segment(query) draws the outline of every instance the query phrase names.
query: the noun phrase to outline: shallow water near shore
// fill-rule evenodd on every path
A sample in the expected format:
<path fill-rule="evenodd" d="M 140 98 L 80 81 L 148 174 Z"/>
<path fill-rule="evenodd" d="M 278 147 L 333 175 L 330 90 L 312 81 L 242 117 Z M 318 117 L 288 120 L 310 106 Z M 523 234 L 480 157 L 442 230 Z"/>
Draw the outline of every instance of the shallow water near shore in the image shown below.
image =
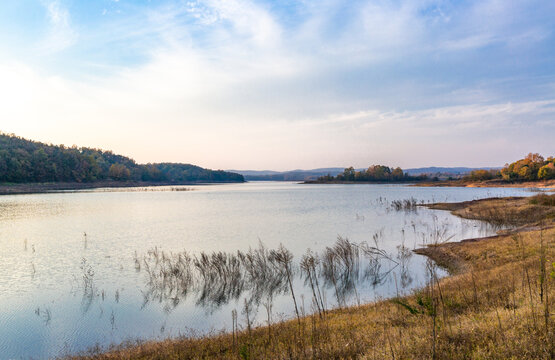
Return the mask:
<path fill-rule="evenodd" d="M 89 191 L 0 197 L 0 359 L 23 358 L 46 358 L 77 353 L 98 345 L 102 347 L 132 339 L 157 339 L 172 336 L 201 334 L 231 328 L 232 310 L 237 310 L 239 325 L 245 325 L 241 311 L 246 292 L 215 299 L 192 290 L 178 295 L 153 291 L 152 276 L 146 270 L 153 253 L 165 256 L 186 252 L 192 256 L 218 251 L 233 254 L 263 245 L 273 250 L 282 244 L 291 251 L 296 264 L 309 247 L 317 254 L 334 245 L 339 235 L 357 244 L 366 243 L 386 252 L 391 260 L 381 259 L 378 274 L 356 280 L 356 293 L 347 292 L 344 298 L 345 306 L 408 292 L 426 282 L 425 258 L 418 255 L 403 256 L 402 248 L 414 249 L 429 241 L 457 240 L 492 235 L 496 230 L 480 222 L 460 219 L 446 212 L 419 207 L 415 210 L 395 210 L 391 201 L 413 198 L 418 202 L 453 202 L 500 196 L 526 196 L 534 194 L 525 188 L 422 188 L 403 185 L 314 185 L 268 182 L 182 187 L 190 191 L 176 191 L 165 187 L 149 188 L 145 191 Z M 290 294 L 282 293 L 273 300 L 273 321 L 294 316 L 294 309 Z M 294 286 L 303 313 L 312 313 L 311 292 L 297 273 Z M 324 291 L 327 308 L 337 307 L 337 297 L 330 285 Z M 265 309 L 258 304 L 252 309 L 256 324 L 263 324 L 266 317 Z"/>

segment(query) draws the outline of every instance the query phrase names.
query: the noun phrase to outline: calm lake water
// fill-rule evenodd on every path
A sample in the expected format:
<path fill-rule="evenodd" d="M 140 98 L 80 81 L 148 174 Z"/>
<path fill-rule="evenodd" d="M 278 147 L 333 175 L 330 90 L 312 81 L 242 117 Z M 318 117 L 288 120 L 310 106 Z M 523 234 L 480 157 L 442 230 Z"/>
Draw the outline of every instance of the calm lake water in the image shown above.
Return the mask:
<path fill-rule="evenodd" d="M 46 358 L 83 351 L 97 345 L 104 347 L 128 340 L 199 334 L 231 328 L 233 310 L 237 310 L 239 325 L 244 326 L 243 303 L 249 292 L 207 294 L 192 288 L 185 294 L 166 291 L 164 283 L 152 278 L 147 269 L 157 270 L 153 254 L 168 256 L 185 251 L 192 256 L 219 251 L 234 254 L 263 244 L 270 250 L 282 244 L 293 253 L 296 264 L 309 247 L 317 254 L 334 245 L 339 235 L 357 244 L 364 243 L 377 247 L 390 258 L 380 258 L 378 266 L 356 281 L 356 293 L 347 290 L 343 298 L 346 305 L 369 301 L 410 291 L 426 282 L 425 258 L 417 255 L 407 256 L 401 246 L 412 249 L 435 237 L 439 240 L 457 240 L 492 234 L 494 230 L 479 222 L 458 219 L 446 212 L 420 208 L 416 211 L 394 211 L 390 205 L 393 200 L 413 198 L 420 202 L 453 202 L 496 196 L 529 196 L 531 192 L 524 189 L 496 188 L 423 188 L 398 185 L 309 185 L 269 182 L 184 187 L 192 191 L 175 191 L 171 187 L 142 189 L 107 190 L 0 197 L 0 359 Z M 273 301 L 273 321 L 293 317 L 294 309 L 290 294 L 277 294 Z M 311 291 L 296 272 L 294 293 L 305 313 L 312 312 Z M 332 286 L 321 283 L 327 308 L 338 306 L 337 296 Z M 266 309 L 254 303 L 251 312 L 257 325 L 266 320 Z M 361 269 L 367 265 L 362 256 Z"/>

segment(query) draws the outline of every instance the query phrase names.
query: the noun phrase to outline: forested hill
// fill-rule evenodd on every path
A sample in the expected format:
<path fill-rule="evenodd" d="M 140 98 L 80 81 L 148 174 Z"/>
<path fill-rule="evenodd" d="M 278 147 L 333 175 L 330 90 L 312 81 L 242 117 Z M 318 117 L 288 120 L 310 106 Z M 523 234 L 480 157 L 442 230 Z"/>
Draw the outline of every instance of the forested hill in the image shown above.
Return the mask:
<path fill-rule="evenodd" d="M 133 159 L 98 149 L 58 146 L 27 140 L 17 136 L 0 133 L 0 183 L 76 182 L 81 183 L 107 180 L 120 181 L 171 182 L 244 182 L 243 175 L 219 170 L 211 170 L 188 164 L 167 163 L 145 164 L 137 164 Z"/>

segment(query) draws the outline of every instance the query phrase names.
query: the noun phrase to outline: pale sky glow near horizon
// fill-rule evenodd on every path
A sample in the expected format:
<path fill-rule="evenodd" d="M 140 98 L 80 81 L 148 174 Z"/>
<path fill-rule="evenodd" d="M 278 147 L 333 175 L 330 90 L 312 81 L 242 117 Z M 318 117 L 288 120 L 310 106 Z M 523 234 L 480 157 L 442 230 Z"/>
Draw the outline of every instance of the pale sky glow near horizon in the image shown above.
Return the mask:
<path fill-rule="evenodd" d="M 374 1 L 294 0 L 272 1 L 229 0 L 184 1 L 172 0 L 19 0 L 0 3 L 0 131 L 50 143 L 102 148 L 134 158 L 138 162 L 183 162 L 216 169 L 261 169 L 283 170 L 382 164 L 406 168 L 425 166 L 501 166 L 536 151 L 545 156 L 555 155 L 555 1 L 535 0 L 378 0 Z"/>

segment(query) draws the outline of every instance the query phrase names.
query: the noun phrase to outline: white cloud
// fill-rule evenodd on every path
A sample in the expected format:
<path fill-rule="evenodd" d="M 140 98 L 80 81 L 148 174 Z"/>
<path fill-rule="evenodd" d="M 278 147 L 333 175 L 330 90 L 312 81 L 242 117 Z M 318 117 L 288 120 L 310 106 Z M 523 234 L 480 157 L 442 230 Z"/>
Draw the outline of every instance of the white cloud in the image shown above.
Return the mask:
<path fill-rule="evenodd" d="M 425 154 L 430 163 L 443 164 L 480 163 L 486 144 L 480 144 L 487 138 L 494 155 L 493 143 L 499 145 L 500 139 L 512 144 L 511 150 L 522 152 L 537 149 L 541 152 L 549 148 L 540 132 L 554 132 L 555 100 L 440 107 L 411 111 L 368 109 L 302 119 L 297 116 L 279 117 L 262 109 L 253 109 L 245 102 L 229 104 L 226 99 L 238 84 L 232 79 L 220 78 L 220 73 L 214 72 L 193 56 L 184 54 L 180 56 L 160 55 L 155 62 L 134 70 L 129 70 L 107 80 L 86 84 L 50 76 L 43 76 L 23 65 L 0 66 L 0 76 L 7 80 L 0 85 L 0 95 L 6 105 L 0 108 L 0 118 L 7 119 L 2 130 L 48 142 L 97 146 L 133 156 L 140 161 L 183 161 L 216 168 L 268 167 L 285 169 L 291 167 L 309 167 L 351 164 L 362 167 L 377 162 L 407 166 L 417 164 Z M 486 164 L 505 161 L 501 153 Z M 292 99 L 281 98 L 278 106 L 288 106 Z M 530 131 L 537 136 L 524 137 Z M 434 147 L 436 152 L 428 151 L 426 147 Z M 266 114 L 270 119 L 259 121 Z M 472 138 L 472 146 L 466 143 Z"/>
<path fill-rule="evenodd" d="M 373 161 L 412 166 L 424 154 L 432 162 L 449 165 L 465 159 L 480 160 L 487 145 L 466 144 L 470 139 L 491 137 L 498 147 L 502 140 L 521 149 L 538 145 L 548 149 L 547 138 L 540 130 L 553 129 L 554 100 L 507 99 L 502 91 L 512 83 L 499 84 L 488 78 L 464 85 L 436 76 L 433 68 L 419 78 L 411 74 L 398 74 L 416 62 L 452 54 L 469 53 L 492 44 L 513 45 L 526 41 L 541 42 L 548 34 L 541 23 L 525 25 L 517 12 L 528 14 L 529 8 L 521 1 L 511 10 L 492 0 L 448 7 L 449 2 L 429 0 L 350 2 L 331 0 L 299 3 L 300 11 L 284 14 L 272 10 L 271 5 L 244 0 L 205 0 L 138 9 L 131 15 L 111 20 L 98 29 L 79 35 L 85 44 L 95 44 L 100 51 L 127 50 L 144 56 L 144 61 L 112 68 L 109 61 L 96 64 L 111 69 L 101 76 L 73 79 L 20 63 L 0 64 L 0 95 L 7 105 L 0 108 L 3 131 L 12 131 L 27 137 L 60 143 L 98 146 L 136 157 L 140 161 L 184 161 L 212 167 L 242 168 L 271 167 L 277 168 L 346 165 L 368 166 Z M 77 39 L 68 11 L 59 0 L 45 3 L 51 26 L 43 48 L 55 52 L 74 45 Z M 555 99 L 553 85 L 543 89 L 541 99 Z M 519 139 L 522 133 L 536 133 L 536 138 Z M 502 161 L 501 154 L 488 162 Z"/>
<path fill-rule="evenodd" d="M 43 4 L 46 9 L 46 13 L 49 23 L 49 28 L 45 37 L 41 42 L 38 47 L 42 52 L 53 53 L 61 51 L 75 44 L 77 40 L 78 36 L 77 32 L 71 27 L 71 17 L 68 9 L 64 7 L 60 0 L 56 0 L 52 1 L 43 1 Z"/>
<path fill-rule="evenodd" d="M 231 23 L 234 30 L 241 36 L 245 36 L 255 44 L 260 47 L 273 47 L 281 42 L 281 29 L 279 25 L 269 12 L 260 6 L 251 1 L 239 0 L 210 0 L 205 3 L 214 10 L 218 15 L 218 19 L 227 21 Z"/>
<path fill-rule="evenodd" d="M 348 113 L 331 115 L 321 120 L 313 119 L 300 122 L 300 126 L 319 126 L 331 124 L 353 126 L 364 128 L 376 128 L 379 124 L 390 128 L 401 127 L 407 127 L 411 129 L 420 129 L 424 131 L 439 131 L 448 132 L 458 128 L 470 129 L 475 127 L 479 130 L 485 130 L 491 128 L 499 128 L 526 125 L 533 126 L 533 120 L 541 116 L 555 116 L 555 99 L 550 100 L 534 101 L 515 103 L 499 103 L 478 105 L 474 104 L 468 105 L 440 107 L 414 111 L 380 111 L 376 109 L 359 111 Z M 555 128 L 555 121 L 550 124 Z"/>

